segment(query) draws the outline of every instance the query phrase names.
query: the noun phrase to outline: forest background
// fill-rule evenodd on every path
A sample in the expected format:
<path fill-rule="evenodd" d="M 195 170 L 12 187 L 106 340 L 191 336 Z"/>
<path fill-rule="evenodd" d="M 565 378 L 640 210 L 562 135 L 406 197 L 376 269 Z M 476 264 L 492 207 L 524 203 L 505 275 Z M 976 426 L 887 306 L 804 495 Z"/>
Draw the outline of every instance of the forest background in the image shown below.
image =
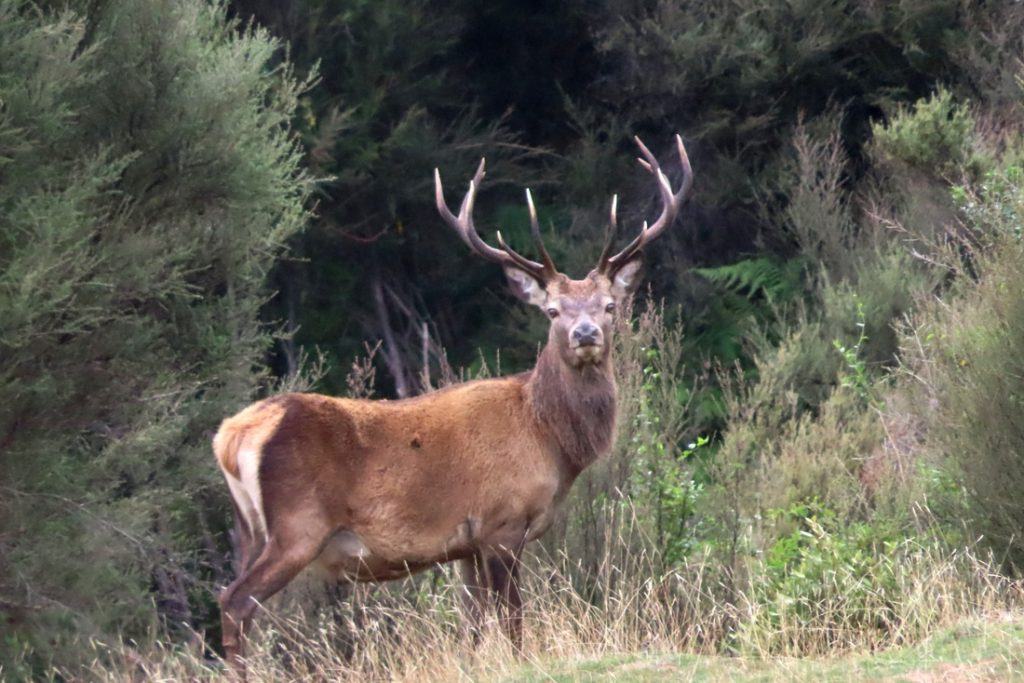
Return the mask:
<path fill-rule="evenodd" d="M 695 196 L 646 262 L 646 285 L 619 336 L 620 429 L 614 452 L 579 483 L 560 521 L 530 561 L 558 575 L 580 603 L 607 616 L 624 585 L 636 586 L 659 626 L 647 641 L 678 650 L 804 654 L 884 647 L 919 640 L 954 616 L 1015 601 L 1024 546 L 1024 434 L 1019 417 L 1024 394 L 1024 207 L 1021 127 L 1024 6 L 971 0 L 799 0 L 518 2 L 402 1 L 0 0 L 0 671 L 14 677 L 110 666 L 159 642 L 214 657 L 219 639 L 215 590 L 231 577 L 230 503 L 208 447 L 219 420 L 257 398 L 286 389 L 391 398 L 425 393 L 459 378 L 511 373 L 531 366 L 546 327 L 504 291 L 500 270 L 473 259 L 435 213 L 431 171 L 440 166 L 452 193 L 485 155 L 489 171 L 476 222 L 529 249 L 523 187 L 533 187 L 548 247 L 563 270 L 578 277 L 589 270 L 602 246 L 609 198 L 618 192 L 625 233 L 656 211 L 655 188 L 634 161 L 633 134 L 666 159 L 676 132 L 683 134 L 696 174 Z M 437 586 L 436 575 L 386 594 L 412 610 Z M 380 647 L 411 637 L 384 615 Z M 337 628 L 358 649 L 363 628 Z M 941 585 L 916 580 L 944 567 Z"/>

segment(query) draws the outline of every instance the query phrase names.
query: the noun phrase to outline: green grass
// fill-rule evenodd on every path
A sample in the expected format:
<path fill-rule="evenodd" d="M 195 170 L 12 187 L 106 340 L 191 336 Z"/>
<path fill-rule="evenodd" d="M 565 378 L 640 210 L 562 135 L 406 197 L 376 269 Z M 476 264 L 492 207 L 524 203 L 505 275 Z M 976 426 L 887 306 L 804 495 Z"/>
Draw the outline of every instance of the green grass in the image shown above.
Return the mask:
<path fill-rule="evenodd" d="M 902 681 L 912 682 L 939 681 L 946 683 L 968 680 L 1000 681 L 1024 679 L 1024 615 L 1016 614 L 969 622 L 939 632 L 916 646 L 892 649 L 878 654 L 864 653 L 825 659 L 752 658 L 664 654 L 624 654 L 574 662 L 539 662 L 524 668 L 511 679 L 518 681 L 602 681 L 607 680 L 636 682 L 670 680 L 713 681 Z"/>

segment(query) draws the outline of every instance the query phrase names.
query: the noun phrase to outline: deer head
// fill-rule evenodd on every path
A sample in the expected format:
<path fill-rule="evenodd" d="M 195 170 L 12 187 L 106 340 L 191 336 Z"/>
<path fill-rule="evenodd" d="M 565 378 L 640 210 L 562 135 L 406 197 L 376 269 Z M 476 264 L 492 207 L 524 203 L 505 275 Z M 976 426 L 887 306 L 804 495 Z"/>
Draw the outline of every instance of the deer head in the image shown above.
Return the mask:
<path fill-rule="evenodd" d="M 496 236 L 498 248 L 490 246 L 478 235 L 472 216 L 476 195 L 485 174 L 485 160 L 482 159 L 462 201 L 458 215 L 452 214 L 445 200 L 439 171 L 435 168 L 435 190 L 437 207 L 442 217 L 477 255 L 502 266 L 512 290 L 520 299 L 541 309 L 550 321 L 548 342 L 566 365 L 576 368 L 605 364 L 608 360 L 614 317 L 639 284 L 644 248 L 663 233 L 676 217 L 692 186 L 692 170 L 681 137 L 676 134 L 676 144 L 683 175 L 680 189 L 674 193 L 655 157 L 639 138 L 635 138 L 641 154 L 637 161 L 655 178 L 662 204 L 661 214 L 650 226 L 645 222 L 636 237 L 617 253 L 611 254 L 617 227 L 617 196 L 613 197 L 609 214 L 608 237 L 597 265 L 582 280 L 573 280 L 558 271 L 543 243 L 536 212 L 530 190 L 526 190 L 532 237 L 541 262 L 526 258 L 509 247 L 499 231 Z"/>

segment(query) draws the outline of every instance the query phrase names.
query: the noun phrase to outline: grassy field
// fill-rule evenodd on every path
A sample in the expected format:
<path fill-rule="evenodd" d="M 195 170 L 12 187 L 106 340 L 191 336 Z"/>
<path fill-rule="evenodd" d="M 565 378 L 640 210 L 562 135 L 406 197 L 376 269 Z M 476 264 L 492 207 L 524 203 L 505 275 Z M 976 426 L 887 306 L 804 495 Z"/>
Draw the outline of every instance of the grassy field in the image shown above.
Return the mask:
<path fill-rule="evenodd" d="M 522 656 L 515 655 L 490 612 L 482 639 L 475 647 L 463 628 L 460 588 L 452 575 L 435 586 L 414 582 L 373 589 L 362 587 L 327 609 L 317 605 L 316 593 L 292 592 L 259 613 L 246 656 L 250 680 L 451 681 L 643 681 L 666 680 L 729 681 L 901 681 L 1024 680 L 1024 584 L 995 573 L 992 565 L 968 554 L 946 556 L 927 548 L 890 567 L 896 574 L 880 576 L 867 599 L 858 600 L 849 576 L 836 574 L 815 603 L 801 603 L 798 611 L 780 598 L 769 600 L 749 585 L 729 603 L 707 591 L 709 567 L 683 567 L 656 583 L 636 567 L 606 582 L 599 598 L 585 600 L 553 565 L 526 573 L 525 641 Z M 94 655 L 77 669 L 53 672 L 66 680 L 155 681 L 228 681 L 223 663 L 208 650 L 209 635 L 196 637 L 90 644 Z"/>
<path fill-rule="evenodd" d="M 298 680 L 492 681 L 532 683 L 582 681 L 613 681 L 640 682 L 669 680 L 698 681 L 903 681 L 908 683 L 1024 680 L 1024 611 L 1014 610 L 968 620 L 941 629 L 914 645 L 886 649 L 876 653 L 862 651 L 831 657 L 736 657 L 657 652 L 615 652 L 604 647 L 577 647 L 575 655 L 565 651 L 539 656 L 537 649 L 527 653 L 525 662 L 513 656 L 502 638 L 486 639 L 479 650 L 410 650 L 391 666 L 356 671 L 333 656 L 337 653 L 313 640 L 290 644 L 306 652 L 305 661 L 289 660 L 280 647 L 273 656 L 265 649 L 252 660 L 249 672 L 251 681 Z M 203 661 L 177 649 L 142 657 L 122 651 L 121 657 L 92 669 L 98 680 L 123 681 L 231 681 L 222 662 Z"/>
<path fill-rule="evenodd" d="M 1006 613 L 987 620 L 976 620 L 943 630 L 918 645 L 893 649 L 876 654 L 866 653 L 826 659 L 755 659 L 666 654 L 624 654 L 574 662 L 556 661 L 532 664 L 506 679 L 512 681 L 658 681 L 663 680 L 728 681 L 904 681 L 912 683 L 970 681 L 1024 680 L 1024 613 Z"/>

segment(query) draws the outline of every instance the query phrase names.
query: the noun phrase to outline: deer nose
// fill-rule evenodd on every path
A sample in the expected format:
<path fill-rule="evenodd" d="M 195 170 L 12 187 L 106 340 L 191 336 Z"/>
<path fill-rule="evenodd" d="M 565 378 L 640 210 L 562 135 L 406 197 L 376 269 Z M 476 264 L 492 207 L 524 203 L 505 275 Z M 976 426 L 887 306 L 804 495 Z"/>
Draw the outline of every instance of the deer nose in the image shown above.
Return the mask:
<path fill-rule="evenodd" d="M 591 346 L 598 345 L 601 340 L 601 332 L 599 328 L 591 323 L 587 322 L 582 322 L 572 330 L 571 336 L 574 343 L 578 346 Z"/>

